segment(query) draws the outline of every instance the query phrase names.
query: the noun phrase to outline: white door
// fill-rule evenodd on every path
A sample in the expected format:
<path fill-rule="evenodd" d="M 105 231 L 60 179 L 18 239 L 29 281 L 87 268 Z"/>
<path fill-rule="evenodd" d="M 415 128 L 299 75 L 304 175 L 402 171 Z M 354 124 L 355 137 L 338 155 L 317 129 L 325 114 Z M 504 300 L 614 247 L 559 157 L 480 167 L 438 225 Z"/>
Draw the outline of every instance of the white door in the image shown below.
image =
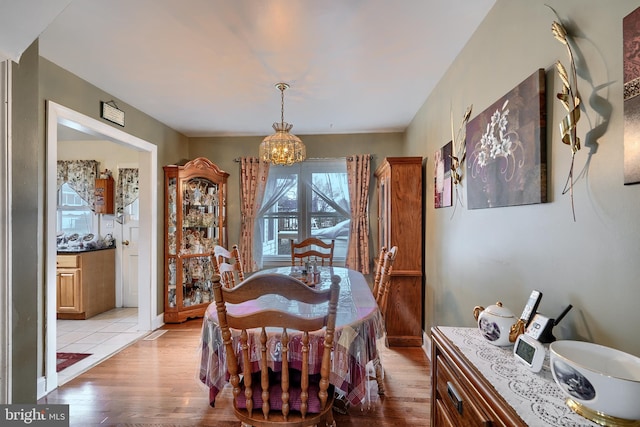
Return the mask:
<path fill-rule="evenodd" d="M 121 226 L 120 239 L 119 245 L 121 249 L 120 253 L 121 257 L 120 268 L 120 280 L 122 292 L 122 307 L 138 307 L 138 277 L 139 270 L 138 266 L 139 260 L 139 198 L 123 208 L 123 214 L 119 221 Z M 118 171 L 124 169 L 135 168 L 139 167 L 137 163 L 125 163 L 119 162 L 117 166 Z"/>
<path fill-rule="evenodd" d="M 122 261 L 121 265 L 123 293 L 123 307 L 138 307 L 138 252 L 139 230 L 139 220 L 138 211 L 139 201 L 137 200 L 130 205 L 124 208 L 124 214 L 122 220 L 122 243 Z"/>

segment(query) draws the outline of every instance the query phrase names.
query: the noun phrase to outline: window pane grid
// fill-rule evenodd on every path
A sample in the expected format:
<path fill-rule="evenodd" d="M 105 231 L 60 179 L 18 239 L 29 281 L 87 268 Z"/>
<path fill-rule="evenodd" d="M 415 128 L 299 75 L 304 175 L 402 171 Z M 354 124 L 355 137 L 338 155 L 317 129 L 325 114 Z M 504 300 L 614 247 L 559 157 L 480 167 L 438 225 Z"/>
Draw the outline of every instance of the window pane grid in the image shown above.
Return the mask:
<path fill-rule="evenodd" d="M 279 197 L 261 217 L 263 229 L 263 261 L 282 261 L 290 259 L 290 239 L 300 240 L 313 235 L 326 241 L 336 239 L 336 248 L 333 256 L 336 260 L 345 259 L 349 230 L 350 216 L 346 170 L 346 163 L 344 159 L 307 161 L 296 167 L 271 167 L 267 188 L 279 188 L 278 184 L 284 181 L 297 182 Z M 269 194 L 265 194 L 265 199 L 269 199 Z"/>
<path fill-rule="evenodd" d="M 92 233 L 93 227 L 93 214 L 87 203 L 65 182 L 61 187 L 58 193 L 57 221 L 57 232 L 68 235 L 75 234 L 83 235 Z"/>

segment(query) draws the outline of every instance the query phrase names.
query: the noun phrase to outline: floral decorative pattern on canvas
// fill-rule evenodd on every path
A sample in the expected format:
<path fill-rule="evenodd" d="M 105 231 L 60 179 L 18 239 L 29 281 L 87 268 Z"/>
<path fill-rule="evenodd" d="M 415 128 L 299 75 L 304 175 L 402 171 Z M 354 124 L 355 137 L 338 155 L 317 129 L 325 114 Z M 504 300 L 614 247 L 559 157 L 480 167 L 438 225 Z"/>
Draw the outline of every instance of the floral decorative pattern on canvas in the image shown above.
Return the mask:
<path fill-rule="evenodd" d="M 483 175 L 485 168 L 488 164 L 501 159 L 499 172 L 507 182 L 511 181 L 515 175 L 516 167 L 521 168 L 525 162 L 525 156 L 521 141 L 517 132 L 509 128 L 509 111 L 508 106 L 509 100 L 507 99 L 503 104 L 501 109 L 496 109 L 492 115 L 490 121 L 486 126 L 486 130 L 474 147 L 473 153 L 471 155 L 472 164 L 471 173 L 474 178 L 478 177 L 486 182 L 486 175 Z"/>
<path fill-rule="evenodd" d="M 467 124 L 466 131 L 466 147 L 468 155 L 467 169 L 467 204 L 469 209 L 502 207 L 546 202 L 546 192 L 545 85 L 545 69 L 538 69 L 523 81 L 493 103 Z"/>

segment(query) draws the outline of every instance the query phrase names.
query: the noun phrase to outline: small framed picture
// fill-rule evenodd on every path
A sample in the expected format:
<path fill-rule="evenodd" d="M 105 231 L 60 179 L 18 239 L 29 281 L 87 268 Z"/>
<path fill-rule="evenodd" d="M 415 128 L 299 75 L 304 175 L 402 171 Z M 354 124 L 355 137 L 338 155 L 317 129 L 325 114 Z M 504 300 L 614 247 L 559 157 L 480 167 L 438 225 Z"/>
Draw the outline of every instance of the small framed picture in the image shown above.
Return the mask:
<path fill-rule="evenodd" d="M 437 208 L 448 207 L 452 206 L 452 183 L 451 168 L 452 142 L 449 142 L 440 149 L 435 152 L 434 159 L 434 207 Z"/>

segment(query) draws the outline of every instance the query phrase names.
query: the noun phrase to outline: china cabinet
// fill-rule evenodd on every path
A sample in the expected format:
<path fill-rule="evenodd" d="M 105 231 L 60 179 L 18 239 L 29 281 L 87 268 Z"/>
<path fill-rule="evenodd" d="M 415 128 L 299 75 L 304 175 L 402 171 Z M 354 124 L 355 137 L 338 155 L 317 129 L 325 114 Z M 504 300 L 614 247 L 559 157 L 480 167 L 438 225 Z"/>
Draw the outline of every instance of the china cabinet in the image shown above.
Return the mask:
<path fill-rule="evenodd" d="M 390 157 L 385 159 L 375 172 L 377 183 L 379 231 L 378 230 L 379 246 L 390 248 L 397 245 L 398 251 L 392 270 L 385 323 L 388 346 L 422 346 L 423 263 L 422 192 L 422 157 Z"/>
<path fill-rule="evenodd" d="M 165 301 L 164 322 L 169 323 L 179 323 L 191 318 L 202 317 L 208 304 L 213 300 L 211 282 L 214 269 L 212 253 L 216 245 L 226 246 L 226 185 L 229 174 L 225 172 L 206 158 L 197 158 L 182 165 L 169 165 L 164 167 L 165 179 L 165 263 L 164 267 L 165 291 Z"/>

